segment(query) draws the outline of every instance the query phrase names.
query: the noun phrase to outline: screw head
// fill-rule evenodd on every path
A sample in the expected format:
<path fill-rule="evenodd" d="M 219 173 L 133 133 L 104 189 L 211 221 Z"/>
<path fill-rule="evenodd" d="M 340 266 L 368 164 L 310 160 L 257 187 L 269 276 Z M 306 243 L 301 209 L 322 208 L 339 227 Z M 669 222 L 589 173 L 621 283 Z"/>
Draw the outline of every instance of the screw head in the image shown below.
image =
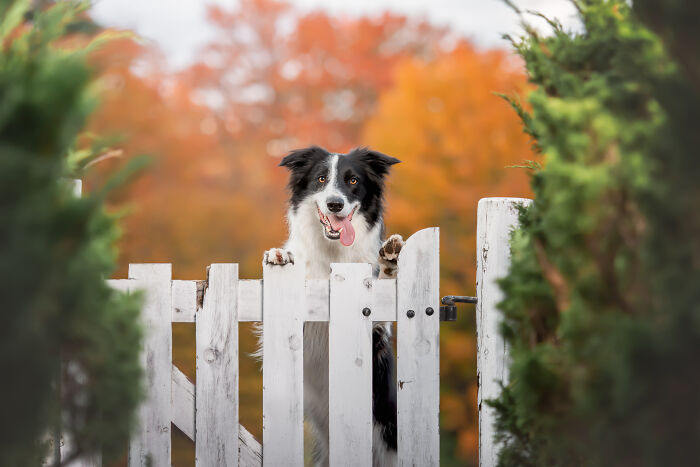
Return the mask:
<path fill-rule="evenodd" d="M 371 310 L 369 308 L 365 307 L 362 311 L 362 314 L 367 317 L 368 316 L 371 314 Z"/>
<path fill-rule="evenodd" d="M 435 310 L 431 307 L 427 307 L 425 311 L 427 316 L 429 316 L 433 315 L 434 311 Z"/>
<path fill-rule="evenodd" d="M 407 313 L 407 317 L 409 318 L 413 318 L 415 315 L 415 311 L 413 310 L 408 310 Z"/>

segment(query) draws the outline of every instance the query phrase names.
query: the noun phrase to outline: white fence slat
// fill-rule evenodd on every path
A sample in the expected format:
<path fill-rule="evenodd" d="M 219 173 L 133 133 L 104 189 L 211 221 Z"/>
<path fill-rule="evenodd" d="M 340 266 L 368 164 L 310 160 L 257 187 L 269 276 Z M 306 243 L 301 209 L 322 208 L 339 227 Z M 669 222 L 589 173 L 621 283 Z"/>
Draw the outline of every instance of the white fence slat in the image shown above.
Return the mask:
<path fill-rule="evenodd" d="M 172 319 L 173 322 L 194 322 L 197 308 L 197 285 L 196 281 L 172 280 L 172 304 L 173 308 Z"/>
<path fill-rule="evenodd" d="M 197 383 L 195 388 L 196 396 L 195 451 L 196 465 L 204 467 L 211 466 L 238 466 L 238 310 L 237 306 L 238 264 L 211 264 L 209 272 L 208 286 L 204 293 L 203 308 L 196 315 L 196 361 Z"/>
<path fill-rule="evenodd" d="M 329 427 L 330 465 L 339 466 L 372 465 L 372 316 L 363 316 L 362 309 L 371 307 L 372 271 L 370 264 L 345 263 L 331 265 L 330 288 L 329 355 Z"/>
<path fill-rule="evenodd" d="M 239 322 L 249 322 L 262 321 L 262 280 L 240 280 L 238 290 L 239 312 Z"/>
<path fill-rule="evenodd" d="M 139 409 L 139 430 L 132 439 L 129 449 L 129 467 L 161 465 L 170 465 L 171 449 L 171 389 L 172 335 L 171 330 L 172 308 L 171 264 L 129 264 L 129 278 L 135 280 L 134 288 L 145 290 L 145 302 L 141 312 L 145 334 L 141 362 L 145 371 L 144 387 L 147 391 L 146 399 Z"/>
<path fill-rule="evenodd" d="M 372 312 L 371 316 L 373 321 L 396 321 L 397 317 L 396 310 L 396 279 L 374 279 L 372 282 L 372 303 L 371 308 Z"/>
<path fill-rule="evenodd" d="M 479 462 L 481 467 L 497 466 L 499 447 L 494 438 L 494 432 L 495 410 L 483 401 L 495 398 L 500 394 L 500 383 L 508 384 L 508 368 L 507 349 L 499 330 L 502 317 L 497 305 L 503 299 L 503 295 L 496 281 L 507 273 L 510 262 L 510 233 L 518 223 L 517 204 L 529 204 L 532 200 L 519 198 L 487 198 L 479 200 L 477 216 L 477 294 L 478 302 L 476 306 L 477 334 L 477 358 L 479 425 Z"/>
<path fill-rule="evenodd" d="M 263 403 L 263 464 L 268 467 L 287 466 L 302 466 L 304 461 L 303 442 L 303 325 L 304 314 L 305 270 L 303 264 L 288 264 L 283 266 L 275 265 L 264 265 L 263 270 Z"/>
<path fill-rule="evenodd" d="M 194 441 L 195 433 L 195 384 L 175 366 L 173 365 L 172 369 L 173 393 L 172 405 L 173 423 L 187 436 Z M 239 466 L 244 467 L 258 467 L 262 465 L 262 449 L 260 443 L 241 425 L 239 425 Z"/>
<path fill-rule="evenodd" d="M 400 466 L 439 466 L 439 228 L 429 228 L 417 232 L 407 240 L 398 258 L 397 296 L 397 384 L 398 460 Z M 434 309 L 430 317 L 426 312 L 427 307 Z M 409 317 L 409 310 L 413 310 L 413 317 Z"/>

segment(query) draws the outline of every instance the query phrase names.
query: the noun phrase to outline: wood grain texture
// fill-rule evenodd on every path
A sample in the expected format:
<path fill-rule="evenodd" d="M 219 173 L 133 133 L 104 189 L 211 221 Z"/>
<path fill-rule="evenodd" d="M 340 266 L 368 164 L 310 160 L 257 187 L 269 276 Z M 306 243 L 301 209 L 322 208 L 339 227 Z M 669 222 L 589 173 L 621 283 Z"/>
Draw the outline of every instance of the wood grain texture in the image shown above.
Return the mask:
<path fill-rule="evenodd" d="M 305 270 L 303 264 L 288 264 L 283 266 L 266 264 L 263 268 L 263 356 L 263 464 L 270 467 L 285 466 L 302 466 L 304 461 L 303 442 L 303 326 L 305 303 Z"/>
<path fill-rule="evenodd" d="M 172 305 L 173 307 L 172 322 L 194 322 L 197 309 L 197 285 L 196 281 L 172 280 Z"/>
<path fill-rule="evenodd" d="M 187 436 L 194 441 L 195 433 L 195 384 L 176 367 L 172 366 L 173 393 L 172 404 L 173 423 Z M 262 464 L 262 448 L 259 442 L 241 425 L 239 425 L 239 466 L 244 467 L 260 467 Z"/>
<path fill-rule="evenodd" d="M 238 293 L 238 322 L 262 322 L 262 280 L 258 279 L 239 280 Z M 373 321 L 396 321 L 396 279 L 372 279 L 372 297 Z M 329 281 L 323 280 L 310 279 L 305 282 L 306 295 L 304 321 L 317 322 L 329 320 Z M 197 310 L 196 294 L 193 302 L 192 289 L 196 289 L 196 281 L 189 281 L 173 280 L 173 322 L 194 322 Z"/>
<path fill-rule="evenodd" d="M 373 321 L 384 321 L 389 322 L 396 321 L 397 317 L 396 310 L 397 301 L 396 286 L 396 279 L 373 279 L 371 282 L 371 307 L 372 312 L 371 316 Z"/>
<path fill-rule="evenodd" d="M 141 360 L 145 376 L 144 386 L 147 392 L 146 399 L 139 408 L 138 421 L 138 430 L 133 437 L 129 447 L 128 467 L 143 467 L 157 465 L 170 465 L 171 447 L 171 394 L 172 336 L 171 330 L 172 306 L 171 264 L 129 264 L 129 279 L 134 280 L 133 289 L 145 290 L 145 301 L 142 311 L 142 319 L 145 333 Z"/>
<path fill-rule="evenodd" d="M 249 322 L 262 321 L 262 281 L 259 279 L 255 280 L 240 280 L 238 290 L 239 312 L 239 322 Z"/>
<path fill-rule="evenodd" d="M 202 309 L 196 315 L 196 367 L 197 383 L 195 389 L 196 394 L 195 435 L 195 464 L 202 467 L 213 466 L 238 466 L 238 460 L 238 322 L 238 264 L 211 264 L 209 272 L 208 288 L 205 290 Z"/>
<path fill-rule="evenodd" d="M 407 240 L 398 258 L 397 295 L 397 387 L 398 456 L 399 466 L 439 466 L 439 232 L 439 228 L 429 228 L 417 232 Z M 425 310 L 431 306 L 434 311 L 429 317 Z M 408 310 L 413 310 L 413 317 L 408 316 Z"/>
<path fill-rule="evenodd" d="M 329 357 L 329 427 L 330 465 L 343 466 L 372 465 L 372 316 L 363 316 L 362 309 L 371 307 L 372 293 L 372 267 L 368 264 L 351 263 L 335 264 L 331 264 L 330 288 Z"/>
<path fill-rule="evenodd" d="M 503 295 L 496 281 L 507 273 L 510 262 L 510 233 L 518 224 L 517 204 L 529 204 L 531 200 L 519 198 L 486 198 L 479 201 L 477 215 L 477 270 L 476 285 L 478 301 L 476 307 L 477 331 L 477 359 L 479 426 L 479 462 L 481 467 L 491 467 L 497 465 L 499 446 L 494 439 L 495 410 L 483 401 L 499 397 L 501 383 L 508 384 L 508 349 L 499 331 L 502 316 L 496 305 L 503 299 Z"/>
<path fill-rule="evenodd" d="M 172 417 L 172 423 L 176 426 L 187 436 L 194 441 L 195 437 L 195 385 L 191 380 L 174 365 L 172 367 L 172 407 L 171 411 Z"/>

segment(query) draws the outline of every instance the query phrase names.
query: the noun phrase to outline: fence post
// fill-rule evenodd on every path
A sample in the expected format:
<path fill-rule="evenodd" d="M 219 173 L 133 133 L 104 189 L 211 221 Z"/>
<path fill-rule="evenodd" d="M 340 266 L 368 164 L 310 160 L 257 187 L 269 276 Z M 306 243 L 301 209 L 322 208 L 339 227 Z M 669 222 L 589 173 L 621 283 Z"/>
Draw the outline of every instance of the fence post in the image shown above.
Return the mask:
<path fill-rule="evenodd" d="M 517 204 L 528 205 L 532 200 L 521 198 L 484 198 L 479 201 L 477 217 L 477 270 L 476 285 L 478 302 L 476 306 L 477 334 L 477 358 L 479 425 L 479 467 L 491 467 L 497 465 L 500 446 L 494 440 L 495 431 L 494 427 L 495 417 L 494 410 L 484 402 L 500 395 L 500 383 L 508 384 L 508 350 L 499 330 L 502 317 L 497 305 L 504 297 L 496 281 L 507 273 L 510 263 L 510 233 L 518 224 Z"/>

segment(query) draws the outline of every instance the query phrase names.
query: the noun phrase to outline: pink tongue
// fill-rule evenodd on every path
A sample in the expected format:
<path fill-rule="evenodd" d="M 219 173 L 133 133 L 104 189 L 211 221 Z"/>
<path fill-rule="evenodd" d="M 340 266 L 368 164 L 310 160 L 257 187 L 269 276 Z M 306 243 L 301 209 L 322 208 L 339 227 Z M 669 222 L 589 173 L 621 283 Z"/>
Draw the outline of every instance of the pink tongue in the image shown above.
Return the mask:
<path fill-rule="evenodd" d="M 340 230 L 340 242 L 345 246 L 349 246 L 353 244 L 355 237 L 355 232 L 353 227 L 351 223 L 350 216 L 341 219 L 335 216 L 331 215 L 329 218 L 332 228 L 337 231 Z"/>

